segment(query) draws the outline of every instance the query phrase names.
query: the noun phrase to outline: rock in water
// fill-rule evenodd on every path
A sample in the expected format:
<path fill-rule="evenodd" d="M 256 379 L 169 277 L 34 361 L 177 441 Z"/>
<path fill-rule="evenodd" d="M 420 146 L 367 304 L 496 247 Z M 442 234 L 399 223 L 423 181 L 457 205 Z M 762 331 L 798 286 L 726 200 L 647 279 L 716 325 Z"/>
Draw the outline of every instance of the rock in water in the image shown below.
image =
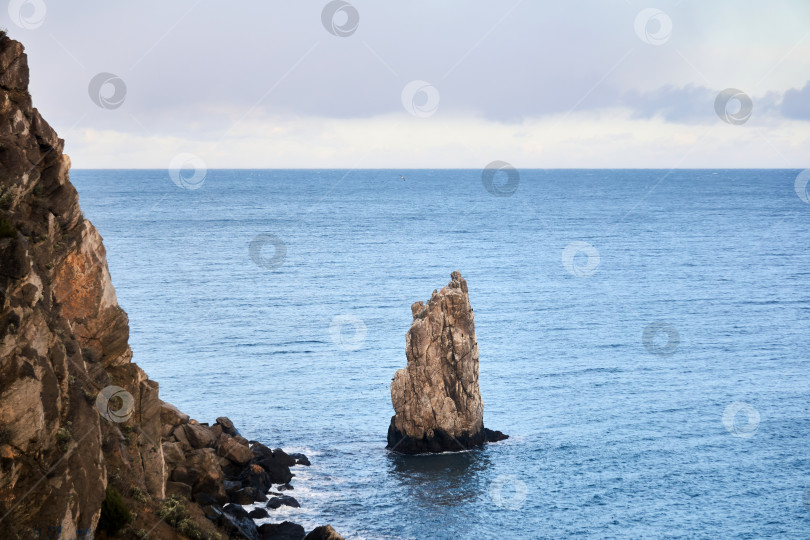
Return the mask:
<path fill-rule="evenodd" d="M 466 280 L 456 271 L 451 274 L 451 282 L 439 292 L 435 291 L 426 305 L 422 301 L 412 304 L 413 323 L 406 336 L 407 367 L 397 371 L 391 385 L 391 396 L 396 415 L 392 417 L 387 439 L 389 449 L 407 454 L 464 450 L 508 438 L 503 433 L 486 429 L 483 424 L 483 406 L 478 381 L 478 348 L 474 326 L 474 314 L 470 303 Z"/>

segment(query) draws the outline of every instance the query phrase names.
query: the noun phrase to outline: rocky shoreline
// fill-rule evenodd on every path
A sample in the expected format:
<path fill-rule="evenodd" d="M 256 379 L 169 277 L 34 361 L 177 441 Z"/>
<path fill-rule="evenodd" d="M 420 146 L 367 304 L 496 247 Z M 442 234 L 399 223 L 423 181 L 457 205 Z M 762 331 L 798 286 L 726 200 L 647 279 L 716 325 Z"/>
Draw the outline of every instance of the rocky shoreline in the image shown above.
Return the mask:
<path fill-rule="evenodd" d="M 191 419 L 172 405 L 164 402 L 161 406 L 162 446 L 167 476 L 166 496 L 170 498 L 191 500 L 200 505 L 204 516 L 230 536 L 250 540 L 297 539 L 340 539 L 334 531 L 314 531 L 307 536 L 303 527 L 291 522 L 256 525 L 255 520 L 272 517 L 272 511 L 283 506 L 300 507 L 299 501 L 281 491 L 293 490 L 291 467 L 311 465 L 305 454 L 284 452 L 281 448 L 272 449 L 259 442 L 244 438 L 227 417 L 220 417 L 210 426 Z M 265 502 L 265 508 L 257 508 L 248 513 L 242 506 Z"/>
<path fill-rule="evenodd" d="M 64 143 L 32 104 L 27 56 L 22 45 L 0 30 L 0 537 L 4 540 L 119 538 L 147 539 L 178 538 L 209 540 L 236 537 L 257 540 L 340 539 L 339 535 L 327 525 L 306 533 L 302 526 L 287 522 L 257 525 L 254 519 L 268 519 L 279 506 L 298 506 L 290 494 L 293 468 L 310 464 L 305 455 L 287 453 L 244 438 L 227 418 L 221 417 L 212 425 L 198 422 L 159 398 L 159 385 L 132 361 L 127 314 L 118 304 L 106 262 L 106 252 L 98 231 L 82 214 L 76 190 L 69 180 L 70 159 L 63 153 Z M 265 508 L 247 512 L 241 505 L 267 501 Z"/>

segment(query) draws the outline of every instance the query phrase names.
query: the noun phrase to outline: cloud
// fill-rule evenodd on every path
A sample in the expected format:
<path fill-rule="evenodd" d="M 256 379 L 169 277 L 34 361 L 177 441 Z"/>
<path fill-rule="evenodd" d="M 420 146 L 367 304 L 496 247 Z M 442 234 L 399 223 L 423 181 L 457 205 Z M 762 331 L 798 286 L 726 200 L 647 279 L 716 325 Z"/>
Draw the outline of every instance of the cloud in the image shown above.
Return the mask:
<path fill-rule="evenodd" d="M 640 119 L 625 109 L 604 109 L 541 117 L 514 124 L 462 117 L 418 119 L 407 115 L 384 115 L 372 118 L 347 120 L 313 117 L 249 119 L 233 130 L 227 139 L 218 142 L 190 132 L 182 137 L 160 136 L 80 129 L 62 134 L 68 142 L 68 151 L 76 168 L 135 168 L 147 166 L 165 170 L 175 154 L 190 152 L 196 154 L 211 168 L 295 168 L 300 167 L 349 168 L 480 168 L 495 160 L 507 161 L 518 168 L 649 168 L 758 167 L 786 166 L 785 159 L 797 164 L 806 161 L 806 149 L 810 144 L 810 134 L 804 121 L 785 121 L 777 125 L 763 125 L 754 118 L 744 127 L 728 125 L 718 120 L 712 125 L 692 125 L 667 122 L 659 117 Z"/>
<path fill-rule="evenodd" d="M 232 166 L 246 159 L 255 166 L 350 166 L 376 145 L 375 134 L 406 132 L 417 138 L 393 142 L 379 152 L 400 164 L 406 163 L 400 144 L 420 147 L 412 156 L 418 166 L 464 165 L 488 148 L 500 148 L 492 133 L 505 135 L 553 118 L 556 130 L 579 138 L 586 152 L 572 142 L 562 147 L 543 138 L 542 130 L 527 130 L 526 149 L 553 148 L 578 155 L 595 155 L 590 145 L 624 140 L 626 157 L 648 149 L 634 137 L 648 126 L 676 125 L 671 135 L 682 139 L 689 130 L 718 123 L 713 104 L 718 92 L 733 85 L 752 95 L 755 112 L 746 126 L 804 125 L 810 114 L 804 76 L 810 66 L 810 45 L 802 44 L 810 14 L 807 0 L 788 0 L 775 6 L 742 0 L 733 12 L 716 3 L 672 3 L 662 6 L 674 23 L 671 39 L 657 47 L 638 38 L 633 23 L 641 8 L 635 2 L 576 3 L 547 0 L 502 4 L 486 0 L 414 0 L 408 4 L 351 0 L 361 14 L 358 32 L 340 39 L 322 26 L 321 11 L 326 2 L 275 2 L 247 0 L 230 9 L 211 2 L 143 0 L 139 3 L 113 3 L 102 9 L 89 0 L 69 4 L 50 3 L 46 25 L 36 32 L 10 28 L 28 49 L 35 104 L 62 136 L 79 130 L 89 138 L 74 141 L 76 161 L 124 166 L 145 163 L 160 168 L 171 157 L 149 141 L 164 141 L 175 153 L 203 148 Z M 402 105 L 401 92 L 414 79 L 434 84 L 441 98 L 438 110 L 418 132 Z M 88 83 L 100 72 L 114 73 L 126 83 L 126 99 L 118 109 L 99 108 L 88 96 Z M 112 149 L 93 139 L 92 133 L 130 142 L 142 150 Z M 245 156 L 240 149 L 254 141 L 291 152 L 280 156 L 255 149 Z M 731 143 L 741 130 L 718 132 Z M 244 129 L 256 126 L 252 139 L 240 138 Z M 717 153 L 717 163 L 725 163 L 726 154 Z M 589 163 L 613 163 L 600 157 Z M 428 149 L 426 140 L 442 150 Z"/>
<path fill-rule="evenodd" d="M 802 89 L 791 89 L 785 92 L 782 102 L 781 108 L 781 112 L 784 117 L 792 119 L 805 120 L 810 120 L 810 80 Z"/>
<path fill-rule="evenodd" d="M 659 117 L 668 122 L 685 123 L 700 123 L 713 122 L 717 120 L 714 110 L 714 102 L 717 92 L 705 87 L 690 84 L 682 88 L 668 85 L 651 92 L 642 93 L 634 91 L 630 91 L 623 95 L 621 100 L 622 104 L 632 110 L 635 117 L 640 118 L 648 118 Z"/>

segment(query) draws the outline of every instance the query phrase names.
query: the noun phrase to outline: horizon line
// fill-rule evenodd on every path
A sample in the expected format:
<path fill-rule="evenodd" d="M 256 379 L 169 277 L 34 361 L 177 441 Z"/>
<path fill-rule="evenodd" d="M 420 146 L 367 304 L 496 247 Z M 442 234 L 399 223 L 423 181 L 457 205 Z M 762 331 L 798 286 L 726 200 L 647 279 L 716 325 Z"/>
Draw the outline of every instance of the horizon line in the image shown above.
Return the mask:
<path fill-rule="evenodd" d="M 519 168 L 515 166 L 516 170 L 550 171 L 555 170 L 637 170 L 664 171 L 686 171 L 709 170 L 746 170 L 780 171 L 806 170 L 799 167 L 790 168 L 782 167 L 699 167 L 669 168 L 663 167 L 659 168 L 639 167 L 525 167 Z M 410 168 L 390 167 L 367 167 L 359 168 L 337 167 L 207 167 L 206 171 L 239 170 L 283 170 L 316 171 L 334 170 L 345 171 L 399 170 L 408 171 L 445 170 L 484 170 L 484 167 L 414 167 Z M 105 167 L 71 167 L 70 171 L 132 170 L 151 171 L 162 171 L 175 170 L 168 167 L 119 167 L 115 168 Z"/>

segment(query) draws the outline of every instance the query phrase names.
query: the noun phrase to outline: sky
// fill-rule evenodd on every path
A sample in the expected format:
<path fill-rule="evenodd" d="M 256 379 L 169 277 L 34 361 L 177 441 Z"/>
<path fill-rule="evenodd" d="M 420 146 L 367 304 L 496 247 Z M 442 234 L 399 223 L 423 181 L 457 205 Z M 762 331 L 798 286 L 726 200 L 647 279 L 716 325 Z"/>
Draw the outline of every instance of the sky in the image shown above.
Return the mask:
<path fill-rule="evenodd" d="M 64 140 L 74 168 L 166 168 L 180 156 L 193 155 L 210 168 L 479 168 L 497 159 L 519 168 L 808 168 L 810 161 L 810 2 L 799 0 L 638 1 L 634 0 L 446 0 L 395 2 L 360 0 L 233 1 L 193 0 L 114 2 L 107 0 L 4 0 L 1 25 L 27 48 L 34 104 Z"/>

